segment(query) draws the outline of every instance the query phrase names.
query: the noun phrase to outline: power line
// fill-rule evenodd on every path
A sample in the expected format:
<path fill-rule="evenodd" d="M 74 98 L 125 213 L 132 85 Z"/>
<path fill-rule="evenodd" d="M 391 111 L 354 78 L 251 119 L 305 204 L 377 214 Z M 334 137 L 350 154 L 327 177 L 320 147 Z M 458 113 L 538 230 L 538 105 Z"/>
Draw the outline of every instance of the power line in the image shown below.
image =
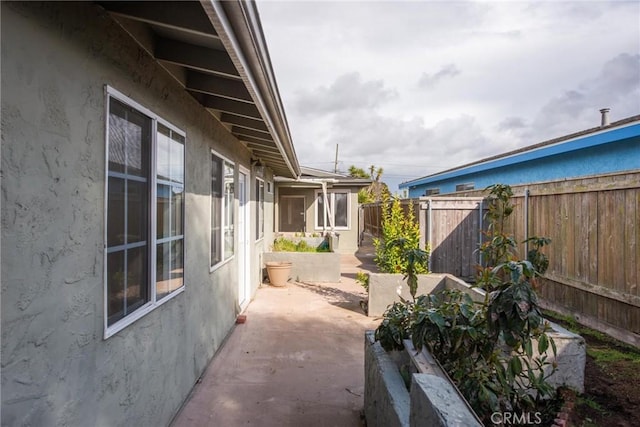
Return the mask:
<path fill-rule="evenodd" d="M 358 162 L 343 160 L 339 160 L 339 163 L 345 164 L 356 165 L 354 166 L 362 165 L 369 166 L 373 164 L 380 167 L 393 166 L 401 167 L 422 168 L 438 168 L 438 169 L 447 167 L 446 165 L 440 164 L 437 165 L 433 164 L 415 164 L 393 163 L 382 163 L 378 164 L 377 162 L 366 162 L 358 161 Z M 302 162 L 307 165 L 322 164 L 334 164 L 334 161 L 318 161 L 314 162 Z"/>

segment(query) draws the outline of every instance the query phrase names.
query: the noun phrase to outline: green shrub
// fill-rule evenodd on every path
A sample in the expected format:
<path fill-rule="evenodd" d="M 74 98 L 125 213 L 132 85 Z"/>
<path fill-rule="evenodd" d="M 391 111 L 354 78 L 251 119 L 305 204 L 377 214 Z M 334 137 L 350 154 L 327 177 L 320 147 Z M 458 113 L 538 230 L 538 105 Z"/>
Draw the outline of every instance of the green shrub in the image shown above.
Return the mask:
<path fill-rule="evenodd" d="M 529 242 L 533 247 L 525 261 L 516 260 L 513 250 L 515 246 L 514 239 L 504 233 L 505 218 L 513 211 L 510 201 L 512 193 L 508 186 L 495 186 L 490 189 L 494 198 L 487 216 L 490 222 L 487 241 L 480 249 L 490 266 L 480 269 L 477 283 L 488 292 L 483 303 L 475 303 L 468 294 L 453 290 L 446 290 L 439 293 L 415 297 L 417 282 L 415 266 L 424 254 L 404 248 L 398 255 L 407 264 L 405 277 L 412 290 L 412 300 L 394 303 L 385 313 L 381 324 L 376 331 L 376 338 L 386 350 L 403 349 L 403 340 L 410 338 L 417 350 L 425 346 L 437 359 L 482 420 L 489 424 L 491 414 L 497 412 L 522 413 L 535 410 L 545 412 L 550 403 L 542 400 L 555 397 L 556 392 L 547 380 L 557 369 L 547 356 L 548 349 L 556 356 L 555 342 L 548 334 L 550 326 L 542 317 L 533 286 L 536 277 L 545 271 L 549 261 L 539 250 L 551 241 L 545 238 L 531 238 Z M 391 212 L 386 214 L 387 223 L 402 223 L 392 205 Z M 394 249 L 402 245 L 392 239 L 385 249 Z M 536 340 L 538 355 L 534 355 L 533 345 Z"/>
<path fill-rule="evenodd" d="M 305 240 L 302 240 L 297 243 L 291 240 L 284 237 L 279 237 L 274 240 L 272 248 L 274 252 L 330 252 L 329 245 L 322 243 L 318 248 L 310 246 Z"/>
<path fill-rule="evenodd" d="M 358 271 L 356 274 L 356 278 L 355 279 L 358 284 L 360 284 L 368 293 L 369 287 L 369 275 L 366 273 L 362 271 Z"/>
<path fill-rule="evenodd" d="M 380 271 L 384 273 L 396 273 L 407 274 L 408 263 L 404 252 L 414 249 L 419 249 L 420 237 L 420 230 L 419 225 L 416 221 L 412 204 L 409 205 L 406 215 L 398 198 L 390 202 L 388 198 L 385 198 L 382 203 L 381 234 L 380 238 L 374 238 L 374 246 L 376 250 L 375 261 Z M 428 273 L 428 268 L 426 262 L 421 264 L 416 264 L 415 268 L 417 274 Z M 428 248 L 427 250 L 425 259 L 428 259 Z"/>

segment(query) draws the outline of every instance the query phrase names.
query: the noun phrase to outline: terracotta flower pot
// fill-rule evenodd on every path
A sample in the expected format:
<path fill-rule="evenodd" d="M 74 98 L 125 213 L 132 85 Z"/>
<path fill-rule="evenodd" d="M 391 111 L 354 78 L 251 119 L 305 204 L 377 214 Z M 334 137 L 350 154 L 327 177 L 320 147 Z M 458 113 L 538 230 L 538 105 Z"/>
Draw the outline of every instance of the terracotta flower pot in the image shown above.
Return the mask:
<path fill-rule="evenodd" d="M 284 262 L 267 262 L 266 265 L 268 275 L 270 283 L 273 286 L 281 287 L 286 286 L 291 274 L 292 263 L 283 261 Z"/>

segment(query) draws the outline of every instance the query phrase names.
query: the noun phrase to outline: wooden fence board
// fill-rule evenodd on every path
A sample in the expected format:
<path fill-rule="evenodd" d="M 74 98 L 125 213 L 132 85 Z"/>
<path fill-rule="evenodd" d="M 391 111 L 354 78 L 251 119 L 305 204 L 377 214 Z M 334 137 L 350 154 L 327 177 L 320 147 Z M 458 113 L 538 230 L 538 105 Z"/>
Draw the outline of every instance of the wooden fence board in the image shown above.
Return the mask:
<path fill-rule="evenodd" d="M 637 296 L 637 284 L 638 280 L 637 271 L 637 251 L 638 223 L 639 219 L 637 215 L 636 207 L 638 194 L 626 189 L 624 192 L 624 207 L 625 211 L 624 224 L 624 237 L 623 239 L 625 243 L 624 264 L 621 266 L 624 271 L 624 292 Z"/>
<path fill-rule="evenodd" d="M 612 269 L 613 273 L 612 278 L 613 288 L 621 292 L 626 292 L 625 279 L 625 256 L 628 252 L 627 243 L 625 239 L 625 216 L 626 212 L 625 199 L 625 190 L 612 191 L 613 201 L 613 218 L 607 218 L 612 224 L 612 233 L 613 237 L 612 242 L 614 247 L 612 257 L 613 264 Z"/>
<path fill-rule="evenodd" d="M 635 294 L 640 296 L 640 232 L 640 191 L 635 191 L 635 200 L 636 204 L 635 210 L 635 214 L 636 222 L 635 220 L 636 228 L 636 248 L 635 263 L 636 271 Z M 639 324 L 640 323 L 640 319 L 638 319 Z"/>
<path fill-rule="evenodd" d="M 619 337 L 630 337 L 629 342 L 640 342 L 640 225 L 640 170 L 630 172 L 513 187 L 514 193 L 512 200 L 515 208 L 507 227 L 519 243 L 527 236 L 544 236 L 552 239 L 551 245 L 543 249 L 551 262 L 546 276 L 555 280 L 545 280 L 538 294 L 555 307 L 565 307 L 572 313 L 588 317 L 591 326 L 603 321 L 602 331 L 620 331 Z M 479 190 L 465 193 L 466 199 L 438 196 L 414 201 L 414 209 L 422 208 L 418 214 L 425 230 L 430 227 L 433 272 L 447 272 L 466 278 L 475 275 L 475 265 L 478 261 L 479 230 L 487 224 L 479 219 L 478 210 L 479 196 L 486 196 Z M 365 222 L 372 221 L 376 224 L 364 224 L 367 231 L 379 230 L 379 213 L 368 204 L 365 208 Z M 431 204 L 431 223 L 427 220 L 426 200 L 440 200 Z M 523 245 L 518 244 L 518 251 L 521 258 L 527 257 Z M 528 222 L 525 228 L 525 212 L 528 208 Z"/>

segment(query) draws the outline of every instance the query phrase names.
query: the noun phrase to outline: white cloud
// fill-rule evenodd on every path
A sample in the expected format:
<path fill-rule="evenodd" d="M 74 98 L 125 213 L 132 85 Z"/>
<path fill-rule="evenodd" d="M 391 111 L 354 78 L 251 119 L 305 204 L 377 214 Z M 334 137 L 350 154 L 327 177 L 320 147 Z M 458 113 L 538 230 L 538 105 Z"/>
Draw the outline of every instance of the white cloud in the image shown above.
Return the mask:
<path fill-rule="evenodd" d="M 600 117 L 599 109 L 606 107 L 612 108 L 612 118 L 616 120 L 640 113 L 640 54 L 631 55 L 627 53 L 622 53 L 614 57 L 605 63 L 597 75 L 581 82 L 576 82 L 575 86 L 551 98 L 538 112 L 526 136 L 531 139 L 536 138 L 540 140 L 562 136 L 568 133 L 598 126 Z"/>
<path fill-rule="evenodd" d="M 385 89 L 383 81 L 379 80 L 363 82 L 359 72 L 353 72 L 339 76 L 330 86 L 321 86 L 311 90 L 300 90 L 294 102 L 294 106 L 303 116 L 315 114 L 340 113 L 345 111 L 367 109 L 374 108 L 397 95 L 393 90 Z"/>
<path fill-rule="evenodd" d="M 433 74 L 423 73 L 418 82 L 418 86 L 422 88 L 432 88 L 442 80 L 452 78 L 460 74 L 461 72 L 456 66 L 455 64 L 447 64 L 440 68 L 437 72 Z"/>
<path fill-rule="evenodd" d="M 640 2 L 442 2 L 438 1 L 296 2 L 261 1 L 258 5 L 272 60 L 300 163 L 332 169 L 336 143 L 340 146 L 342 170 L 353 164 L 363 167 L 374 164 L 385 168 L 384 178 L 394 190 L 397 183 L 468 162 L 599 125 L 599 108 L 610 107 L 612 121 L 640 113 Z"/>

